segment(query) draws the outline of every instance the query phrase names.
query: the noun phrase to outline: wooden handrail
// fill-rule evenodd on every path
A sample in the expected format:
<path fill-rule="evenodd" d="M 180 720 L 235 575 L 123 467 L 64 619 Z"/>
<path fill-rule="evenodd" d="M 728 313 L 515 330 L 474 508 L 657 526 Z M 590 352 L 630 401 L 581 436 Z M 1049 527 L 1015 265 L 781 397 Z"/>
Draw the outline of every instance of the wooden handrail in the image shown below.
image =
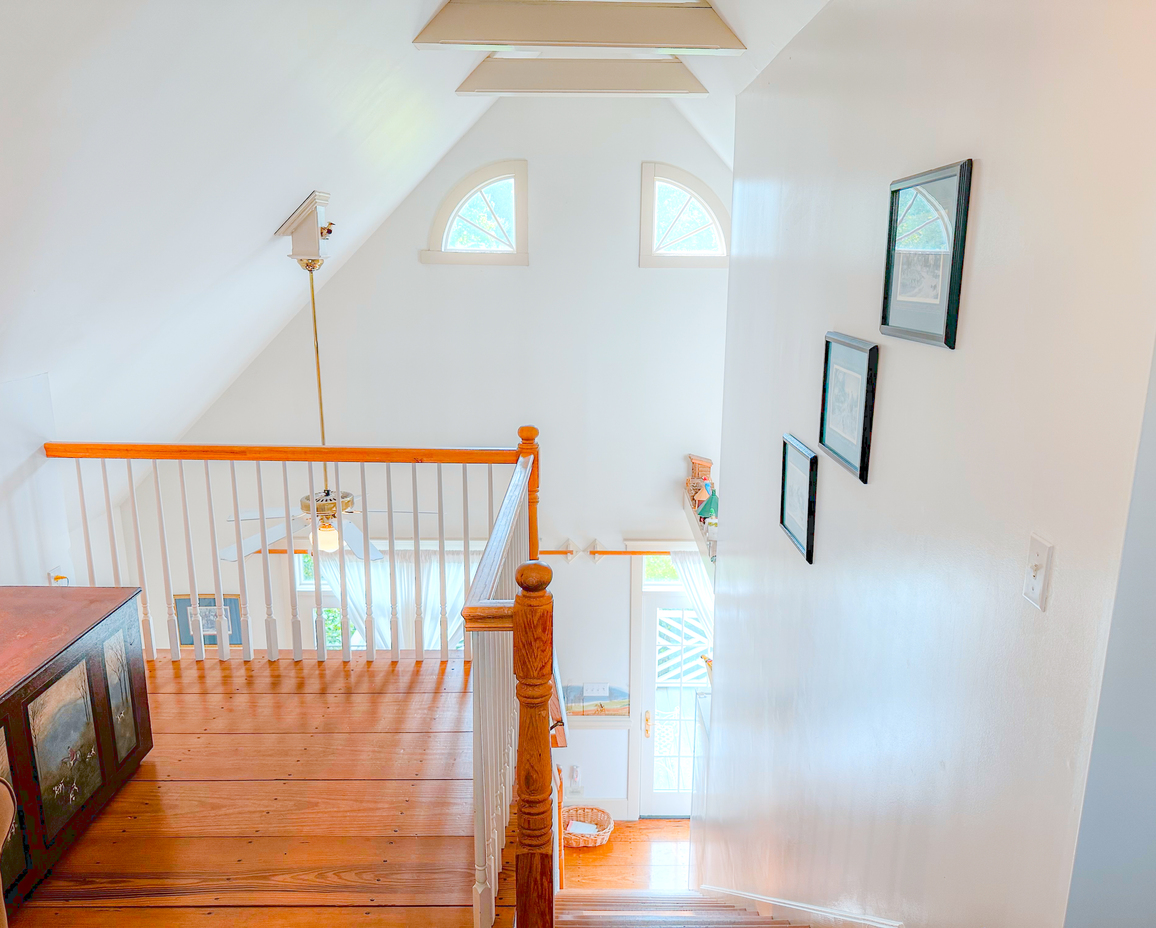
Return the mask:
<path fill-rule="evenodd" d="M 360 447 L 344 446 L 274 446 L 252 445 L 95 443 L 48 442 L 43 445 L 48 458 L 131 460 L 178 460 L 193 461 L 216 460 L 278 462 L 400 463 L 485 464 L 516 464 L 522 452 L 518 449 L 487 448 L 449 449 Z"/>
<path fill-rule="evenodd" d="M 512 630 L 513 601 L 493 600 L 493 595 L 505 557 L 513 537 L 522 500 L 528 494 L 536 460 L 536 456 L 523 456 L 518 463 L 494 523 L 490 538 L 473 579 L 462 613 L 466 631 L 501 630 Z"/>

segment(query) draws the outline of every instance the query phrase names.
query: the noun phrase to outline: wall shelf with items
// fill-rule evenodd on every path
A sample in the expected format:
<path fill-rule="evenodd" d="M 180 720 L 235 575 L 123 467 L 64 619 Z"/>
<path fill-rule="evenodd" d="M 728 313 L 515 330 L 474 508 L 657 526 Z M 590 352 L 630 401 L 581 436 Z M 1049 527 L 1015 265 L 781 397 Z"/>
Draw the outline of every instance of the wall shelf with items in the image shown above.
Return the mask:
<path fill-rule="evenodd" d="M 690 473 L 686 481 L 682 500 L 685 513 L 691 526 L 693 536 L 703 558 L 714 563 L 717 553 L 718 507 L 717 486 L 712 477 L 713 461 L 700 456 L 688 454 Z"/>

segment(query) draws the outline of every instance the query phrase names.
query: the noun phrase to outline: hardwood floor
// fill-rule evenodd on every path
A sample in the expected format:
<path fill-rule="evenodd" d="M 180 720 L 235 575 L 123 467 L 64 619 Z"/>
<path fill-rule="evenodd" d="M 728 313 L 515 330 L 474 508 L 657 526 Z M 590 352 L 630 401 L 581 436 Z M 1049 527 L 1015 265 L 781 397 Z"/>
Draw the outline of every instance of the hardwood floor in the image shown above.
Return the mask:
<path fill-rule="evenodd" d="M 473 843 L 470 666 L 459 661 L 318 663 L 316 659 L 242 662 L 192 661 L 190 652 L 179 664 L 162 657 L 149 666 L 148 679 L 155 747 L 138 772 L 10 921 L 13 928 L 67 925 L 72 928 L 216 925 L 231 928 L 422 926 L 458 928 L 472 927 Z M 512 886 L 499 888 L 499 905 L 512 905 Z M 507 847 L 506 877 L 512 876 L 513 846 Z M 510 923 L 504 906 L 498 925 Z"/>
<path fill-rule="evenodd" d="M 564 849 L 565 889 L 651 890 L 669 892 L 687 891 L 689 878 L 690 849 L 688 820 L 644 820 L 634 822 L 617 822 L 608 843 L 600 847 Z"/>

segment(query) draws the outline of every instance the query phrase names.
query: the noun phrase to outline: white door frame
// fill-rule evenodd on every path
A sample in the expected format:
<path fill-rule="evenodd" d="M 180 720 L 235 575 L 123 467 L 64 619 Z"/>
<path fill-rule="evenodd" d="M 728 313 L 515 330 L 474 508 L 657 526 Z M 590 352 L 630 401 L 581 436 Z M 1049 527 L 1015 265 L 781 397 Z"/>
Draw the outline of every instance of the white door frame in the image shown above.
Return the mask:
<path fill-rule="evenodd" d="M 643 701 L 641 697 L 643 685 L 643 609 L 642 598 L 643 576 L 643 562 L 641 557 L 631 557 L 630 620 L 630 724 L 628 744 L 627 820 L 638 820 L 640 812 L 642 760 Z M 676 550 L 698 551 L 698 547 L 693 540 L 635 540 L 624 542 L 624 548 L 631 551 Z"/>

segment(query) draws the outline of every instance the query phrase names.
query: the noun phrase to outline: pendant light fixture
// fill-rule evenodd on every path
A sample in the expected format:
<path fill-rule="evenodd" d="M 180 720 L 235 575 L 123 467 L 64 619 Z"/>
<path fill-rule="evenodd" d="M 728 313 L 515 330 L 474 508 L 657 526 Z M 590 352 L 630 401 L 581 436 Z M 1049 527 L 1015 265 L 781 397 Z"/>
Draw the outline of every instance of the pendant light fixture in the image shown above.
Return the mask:
<path fill-rule="evenodd" d="M 327 243 L 334 225 L 325 221 L 325 210 L 330 194 L 314 191 L 279 229 L 276 235 L 292 237 L 292 250 L 290 255 L 309 275 L 320 432 L 320 445 L 326 446 L 322 372 L 321 367 L 314 276 L 328 256 Z M 351 493 L 343 492 L 340 499 L 328 486 L 328 462 L 323 462 L 323 491 L 301 498 L 301 512 L 311 516 L 316 512 L 317 526 L 316 549 L 331 553 L 340 549 L 340 536 L 334 522 L 353 509 L 354 499 Z"/>

